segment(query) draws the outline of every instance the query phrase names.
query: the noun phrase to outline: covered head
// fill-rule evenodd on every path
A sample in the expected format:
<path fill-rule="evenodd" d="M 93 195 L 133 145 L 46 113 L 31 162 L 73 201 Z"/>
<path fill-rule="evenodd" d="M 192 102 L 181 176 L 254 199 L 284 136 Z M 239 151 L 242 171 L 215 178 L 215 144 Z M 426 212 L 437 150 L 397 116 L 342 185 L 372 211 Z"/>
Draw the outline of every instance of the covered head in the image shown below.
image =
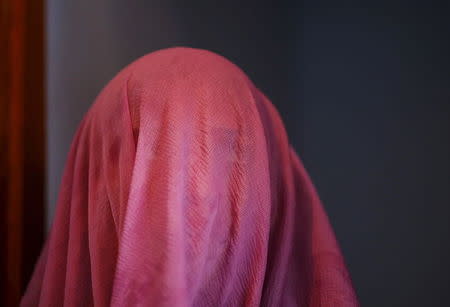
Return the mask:
<path fill-rule="evenodd" d="M 331 227 L 316 192 L 297 155 L 291 146 L 279 115 L 271 103 L 238 67 L 222 57 L 208 51 L 188 48 L 171 48 L 148 54 L 123 69 L 102 91 L 82 121 L 72 144 L 61 186 L 54 220 L 51 231 L 21 304 L 25 306 L 343 306 L 356 306 L 357 302 L 347 270 Z"/>

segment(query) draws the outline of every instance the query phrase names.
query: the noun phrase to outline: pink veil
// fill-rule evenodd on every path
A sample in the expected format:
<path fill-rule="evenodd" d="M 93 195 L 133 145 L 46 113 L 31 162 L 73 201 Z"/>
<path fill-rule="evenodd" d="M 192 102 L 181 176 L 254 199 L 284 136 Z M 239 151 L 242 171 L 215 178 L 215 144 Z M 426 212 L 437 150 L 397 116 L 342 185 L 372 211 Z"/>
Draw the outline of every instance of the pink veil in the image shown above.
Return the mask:
<path fill-rule="evenodd" d="M 208 51 L 186 48 L 170 48 L 146 55 L 123 69 L 102 91 L 80 125 L 71 147 L 62 182 L 53 226 L 20 306 L 336 306 L 358 306 L 352 284 L 330 224 L 315 190 L 301 162 L 289 143 L 282 121 L 272 104 L 252 83 L 240 69 L 222 57 Z"/>

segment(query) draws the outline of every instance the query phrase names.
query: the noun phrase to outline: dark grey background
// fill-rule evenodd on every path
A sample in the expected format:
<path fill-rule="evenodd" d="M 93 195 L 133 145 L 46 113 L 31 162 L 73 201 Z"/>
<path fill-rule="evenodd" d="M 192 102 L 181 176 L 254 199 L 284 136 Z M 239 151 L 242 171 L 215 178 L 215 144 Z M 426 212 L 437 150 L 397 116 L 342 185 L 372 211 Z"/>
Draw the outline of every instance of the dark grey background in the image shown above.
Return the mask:
<path fill-rule="evenodd" d="M 293 144 L 302 158 L 321 196 L 342 247 L 359 296 L 363 306 L 450 306 L 449 273 L 449 163 L 450 45 L 450 4 L 434 2 L 350 1 L 314 0 L 248 3 L 243 1 L 220 4 L 210 1 L 190 1 L 188 6 L 181 1 L 90 1 L 48 0 L 48 184 L 49 224 L 52 216 L 62 170 L 73 134 L 84 113 L 100 90 L 122 67 L 145 53 L 170 46 L 182 45 L 209 49 L 225 56 L 240 66 L 269 97 L 281 113 Z"/>

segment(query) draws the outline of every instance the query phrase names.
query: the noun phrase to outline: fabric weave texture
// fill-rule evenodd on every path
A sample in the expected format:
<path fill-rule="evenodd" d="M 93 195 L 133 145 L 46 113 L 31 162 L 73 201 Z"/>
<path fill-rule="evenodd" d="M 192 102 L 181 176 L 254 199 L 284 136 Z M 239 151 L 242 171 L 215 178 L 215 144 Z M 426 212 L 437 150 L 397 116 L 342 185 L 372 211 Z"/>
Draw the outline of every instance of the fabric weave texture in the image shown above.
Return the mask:
<path fill-rule="evenodd" d="M 205 50 L 177 47 L 153 52 L 128 65 L 102 90 L 80 124 L 71 146 L 62 181 L 52 228 L 20 306 L 342 306 L 359 306 L 350 277 L 334 234 L 316 191 L 298 156 L 290 144 L 280 116 L 269 100 L 238 67 L 221 56 Z"/>

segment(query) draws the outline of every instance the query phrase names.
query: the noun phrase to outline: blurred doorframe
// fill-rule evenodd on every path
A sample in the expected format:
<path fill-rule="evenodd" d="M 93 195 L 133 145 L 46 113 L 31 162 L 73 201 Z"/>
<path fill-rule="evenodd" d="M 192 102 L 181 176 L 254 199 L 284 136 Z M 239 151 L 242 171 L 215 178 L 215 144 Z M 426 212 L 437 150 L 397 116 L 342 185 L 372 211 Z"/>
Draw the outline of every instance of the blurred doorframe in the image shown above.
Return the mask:
<path fill-rule="evenodd" d="M 44 63 L 44 0 L 0 0 L 0 147 L 0 280 L 0 306 L 16 306 L 28 282 L 41 248 L 44 236 L 45 204 L 44 200 L 45 176 L 45 144 Z"/>

